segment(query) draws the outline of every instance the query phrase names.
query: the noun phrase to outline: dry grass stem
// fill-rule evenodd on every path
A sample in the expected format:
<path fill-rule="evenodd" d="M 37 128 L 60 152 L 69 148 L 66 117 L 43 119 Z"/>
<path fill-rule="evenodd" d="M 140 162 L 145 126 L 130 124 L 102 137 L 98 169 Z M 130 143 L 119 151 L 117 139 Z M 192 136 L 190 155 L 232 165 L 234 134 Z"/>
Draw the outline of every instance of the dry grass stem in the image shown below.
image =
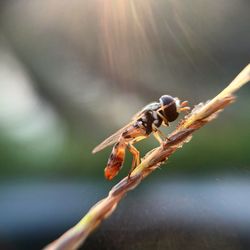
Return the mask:
<path fill-rule="evenodd" d="M 242 71 L 225 89 L 210 101 L 209 101 L 204 104 L 199 104 L 184 118 L 173 132 L 169 136 L 169 140 L 165 141 L 163 145 L 152 150 L 143 158 L 141 162 L 132 173 L 129 179 L 127 177 L 123 179 L 116 185 L 112 188 L 107 197 L 100 201 L 90 209 L 88 213 L 81 219 L 79 223 L 66 232 L 60 237 L 45 248 L 47 250 L 68 250 L 77 249 L 94 229 L 106 218 L 113 212 L 119 202 L 127 192 L 133 189 L 149 174 L 167 160 L 169 156 L 173 154 L 178 149 L 182 147 L 184 143 L 190 141 L 193 133 L 200 128 L 212 120 L 217 117 L 218 113 L 235 100 L 233 93 L 236 91 L 250 80 L 250 64 L 242 70 Z"/>

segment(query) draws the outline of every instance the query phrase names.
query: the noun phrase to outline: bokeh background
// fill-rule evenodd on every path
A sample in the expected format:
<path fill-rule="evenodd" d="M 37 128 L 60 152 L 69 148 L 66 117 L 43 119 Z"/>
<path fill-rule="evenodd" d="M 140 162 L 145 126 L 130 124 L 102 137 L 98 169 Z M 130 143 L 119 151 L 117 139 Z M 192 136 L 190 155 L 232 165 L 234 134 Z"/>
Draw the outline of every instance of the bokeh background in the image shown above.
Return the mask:
<path fill-rule="evenodd" d="M 129 121 L 132 115 L 149 102 L 158 100 L 161 95 L 168 94 L 190 102 L 191 106 L 213 97 L 222 89 L 250 62 L 250 6 L 248 0 L 191 1 L 171 0 L 123 0 L 119 1 L 97 0 L 46 0 L 42 1 L 21 0 L 17 1 L 1 1 L 0 8 L 0 249 L 40 249 L 76 223 L 96 201 L 104 197 L 112 186 L 129 172 L 131 160 L 129 153 L 121 174 L 110 183 L 103 178 L 103 172 L 111 147 L 95 155 L 91 155 L 92 148 Z M 167 164 L 156 171 L 122 201 L 116 212 L 91 235 L 82 249 L 250 249 L 250 157 L 249 150 L 250 132 L 250 87 L 246 86 L 238 92 L 237 102 L 225 110 L 215 121 L 196 133 L 192 141 L 170 158 Z M 158 144 L 151 138 L 138 143 L 137 148 L 144 154 Z M 169 133 L 175 124 L 163 131 Z"/>

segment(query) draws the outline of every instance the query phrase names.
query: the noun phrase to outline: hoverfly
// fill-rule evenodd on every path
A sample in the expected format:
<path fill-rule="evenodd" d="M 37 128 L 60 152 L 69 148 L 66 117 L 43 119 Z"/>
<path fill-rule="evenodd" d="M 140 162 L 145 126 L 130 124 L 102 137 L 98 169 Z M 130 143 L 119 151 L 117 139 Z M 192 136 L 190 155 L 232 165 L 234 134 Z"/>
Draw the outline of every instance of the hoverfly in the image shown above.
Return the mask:
<path fill-rule="evenodd" d="M 124 161 L 126 148 L 132 153 L 133 157 L 131 169 L 128 176 L 140 162 L 140 154 L 138 150 L 132 145 L 139 141 L 148 137 L 152 132 L 154 136 L 158 141 L 161 145 L 163 141 L 161 137 L 168 138 L 158 129 L 161 125 L 165 126 L 169 126 L 169 122 L 176 120 L 180 112 L 189 110 L 191 109 L 187 106 L 189 102 L 185 101 L 181 102 L 177 97 L 173 98 L 172 96 L 168 95 L 164 95 L 160 97 L 159 102 L 153 102 L 147 105 L 140 111 L 132 117 L 132 121 L 116 132 L 101 143 L 93 149 L 92 154 L 102 150 L 107 147 L 114 144 L 113 148 L 108 160 L 107 165 L 105 168 L 105 177 L 110 180 L 117 175 L 122 166 Z"/>

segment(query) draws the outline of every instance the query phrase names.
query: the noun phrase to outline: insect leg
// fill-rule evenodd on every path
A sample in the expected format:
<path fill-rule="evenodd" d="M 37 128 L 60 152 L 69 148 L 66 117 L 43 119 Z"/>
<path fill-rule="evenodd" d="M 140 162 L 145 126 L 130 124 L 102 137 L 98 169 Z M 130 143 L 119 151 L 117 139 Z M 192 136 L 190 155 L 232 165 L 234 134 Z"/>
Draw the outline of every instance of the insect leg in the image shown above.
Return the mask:
<path fill-rule="evenodd" d="M 105 177 L 109 180 L 110 180 L 117 175 L 123 164 L 125 156 L 125 150 L 127 146 L 127 144 L 122 136 L 119 141 L 115 144 L 109 157 L 107 165 L 104 171 L 105 173 Z"/>
<path fill-rule="evenodd" d="M 133 145 L 129 143 L 127 146 L 128 150 L 130 151 L 133 156 L 132 165 L 128 175 L 129 178 L 132 172 L 140 162 L 140 153 Z"/>
<path fill-rule="evenodd" d="M 186 112 L 190 111 L 190 107 L 182 107 L 181 109 L 180 107 L 180 112 Z"/>
<path fill-rule="evenodd" d="M 186 112 L 190 111 L 191 108 L 188 106 L 188 101 L 184 101 L 180 104 L 179 111 L 180 112 Z"/>
<path fill-rule="evenodd" d="M 161 144 L 163 143 L 163 141 L 159 134 L 159 131 L 153 131 L 153 134 L 157 141 Z"/>
<path fill-rule="evenodd" d="M 168 137 L 158 128 L 153 124 L 152 126 L 153 130 L 153 134 L 157 141 L 161 144 L 163 143 L 163 141 L 161 137 L 162 137 L 166 140 L 168 140 Z"/>

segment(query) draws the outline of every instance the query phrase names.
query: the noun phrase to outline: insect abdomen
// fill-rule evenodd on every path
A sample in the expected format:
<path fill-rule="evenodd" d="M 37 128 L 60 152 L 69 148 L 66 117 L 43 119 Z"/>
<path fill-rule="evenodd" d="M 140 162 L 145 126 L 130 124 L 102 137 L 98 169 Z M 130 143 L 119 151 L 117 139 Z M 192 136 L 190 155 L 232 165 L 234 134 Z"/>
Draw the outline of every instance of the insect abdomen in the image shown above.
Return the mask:
<path fill-rule="evenodd" d="M 141 139 L 147 137 L 146 130 L 142 127 L 144 126 L 139 126 L 138 121 L 137 122 L 126 129 L 121 135 L 118 141 L 114 146 L 110 155 L 107 165 L 105 169 L 105 177 L 109 180 L 110 180 L 117 175 L 123 164 L 125 156 L 125 151 L 128 144 L 128 143 L 140 140 Z"/>
<path fill-rule="evenodd" d="M 126 144 L 123 138 L 121 138 L 121 140 L 116 143 L 113 148 L 109 158 L 108 161 L 107 165 L 104 171 L 105 173 L 105 177 L 109 180 L 110 180 L 117 175 L 123 164 L 125 156 L 125 150 L 127 145 Z"/>

